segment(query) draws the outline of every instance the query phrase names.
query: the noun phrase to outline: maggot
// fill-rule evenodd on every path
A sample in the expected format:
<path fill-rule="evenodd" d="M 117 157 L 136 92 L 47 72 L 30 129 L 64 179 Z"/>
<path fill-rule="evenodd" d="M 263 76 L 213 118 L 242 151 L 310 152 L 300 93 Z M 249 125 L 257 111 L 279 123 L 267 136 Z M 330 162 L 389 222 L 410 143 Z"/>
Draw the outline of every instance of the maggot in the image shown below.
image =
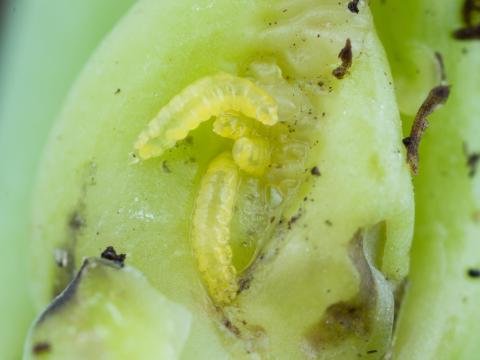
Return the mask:
<path fill-rule="evenodd" d="M 202 178 L 193 216 L 192 239 L 193 252 L 197 261 L 199 271 L 211 297 L 216 304 L 229 304 L 236 296 L 238 287 L 236 270 L 232 262 L 232 250 L 230 244 L 230 223 L 233 216 L 233 210 L 240 180 L 237 166 L 235 164 L 230 153 L 224 152 L 215 158 L 210 164 L 205 174 Z"/>
<path fill-rule="evenodd" d="M 186 88 L 166 105 L 159 112 L 150 122 L 144 131 L 140 133 L 134 147 L 137 154 L 143 160 L 161 155 L 166 150 L 172 147 L 176 142 L 185 138 L 189 132 L 198 127 L 201 123 L 219 115 L 233 111 L 250 118 L 255 119 L 266 125 L 272 125 L 278 122 L 278 107 L 275 99 L 264 90 L 248 79 L 242 78 L 225 73 L 218 74 L 200 79 Z"/>

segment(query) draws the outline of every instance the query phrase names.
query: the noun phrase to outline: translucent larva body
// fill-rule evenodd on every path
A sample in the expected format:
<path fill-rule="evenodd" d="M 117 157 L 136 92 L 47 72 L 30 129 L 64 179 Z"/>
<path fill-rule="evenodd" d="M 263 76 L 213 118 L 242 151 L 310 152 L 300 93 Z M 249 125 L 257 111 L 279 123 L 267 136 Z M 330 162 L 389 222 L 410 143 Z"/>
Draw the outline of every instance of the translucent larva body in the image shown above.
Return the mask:
<path fill-rule="evenodd" d="M 233 159 L 240 169 L 253 176 L 262 176 L 270 163 L 270 147 L 267 141 L 260 138 L 250 137 L 243 137 L 235 141 L 232 151 Z"/>
<path fill-rule="evenodd" d="M 224 152 L 212 161 L 202 179 L 193 217 L 192 240 L 193 249 L 201 275 L 210 295 L 215 303 L 228 304 L 236 297 L 238 287 L 236 276 L 236 270 L 232 263 L 232 251 L 230 245 L 230 226 L 237 192 L 239 184 L 239 176 L 238 169 L 229 153 Z"/>
<path fill-rule="evenodd" d="M 252 124 L 248 123 L 248 119 L 241 116 L 243 115 L 232 113 L 225 113 L 216 118 L 213 124 L 213 131 L 217 134 L 225 138 L 236 140 L 240 139 L 242 137 L 254 135 L 259 135 L 259 133 L 253 128 Z"/>
<path fill-rule="evenodd" d="M 278 120 L 278 109 L 275 99 L 262 89 L 249 80 L 224 73 L 201 79 L 186 88 L 163 107 L 154 119 L 150 121 L 147 127 L 139 136 L 134 147 L 141 160 L 159 156 L 166 150 L 173 146 L 176 142 L 185 138 L 189 132 L 197 127 L 203 122 L 220 115 L 232 111 L 257 120 L 266 125 L 274 125 Z"/>

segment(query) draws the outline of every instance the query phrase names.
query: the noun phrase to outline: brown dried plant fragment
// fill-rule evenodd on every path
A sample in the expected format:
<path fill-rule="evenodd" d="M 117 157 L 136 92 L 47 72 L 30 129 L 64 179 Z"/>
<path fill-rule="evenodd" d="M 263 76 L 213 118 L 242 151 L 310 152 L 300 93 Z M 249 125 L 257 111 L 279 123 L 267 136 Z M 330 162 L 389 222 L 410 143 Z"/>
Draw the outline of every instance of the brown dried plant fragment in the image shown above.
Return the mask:
<path fill-rule="evenodd" d="M 342 49 L 338 55 L 338 58 L 342 60 L 342 64 L 333 70 L 332 73 L 337 79 L 342 79 L 346 74 L 349 68 L 351 67 L 352 63 L 352 50 L 351 43 L 350 39 L 347 39 L 345 45 Z"/>
<path fill-rule="evenodd" d="M 439 106 L 444 104 L 448 99 L 450 91 L 450 86 L 446 85 L 440 85 L 433 88 L 429 93 L 426 99 L 422 104 L 416 115 L 411 129 L 410 136 L 404 139 L 403 142 L 407 148 L 407 162 L 410 166 L 412 171 L 415 175 L 418 173 L 418 159 L 419 161 L 418 149 L 423 135 L 428 125 L 427 117 L 433 113 Z"/>

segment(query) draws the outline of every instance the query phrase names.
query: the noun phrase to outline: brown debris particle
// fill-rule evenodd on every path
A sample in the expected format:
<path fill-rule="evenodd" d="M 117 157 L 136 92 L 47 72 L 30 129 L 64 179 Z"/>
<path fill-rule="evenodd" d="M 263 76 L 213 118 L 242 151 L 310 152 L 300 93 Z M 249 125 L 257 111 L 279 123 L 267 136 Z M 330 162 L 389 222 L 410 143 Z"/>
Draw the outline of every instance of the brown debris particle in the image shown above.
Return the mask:
<path fill-rule="evenodd" d="M 101 254 L 101 258 L 112 261 L 113 262 L 117 264 L 121 267 L 123 267 L 126 258 L 126 254 L 117 254 L 113 246 L 108 246 Z"/>
<path fill-rule="evenodd" d="M 241 333 L 238 327 L 233 324 L 229 319 L 225 317 L 222 322 L 226 329 L 230 331 L 231 333 L 237 337 L 240 337 Z"/>
<path fill-rule="evenodd" d="M 479 40 L 480 38 L 480 25 L 475 25 L 477 26 L 462 28 L 457 30 L 453 32 L 453 35 L 455 39 L 460 40 Z"/>
<path fill-rule="evenodd" d="M 35 344 L 32 349 L 33 354 L 38 355 L 46 353 L 51 351 L 51 347 L 50 343 L 46 342 L 39 342 Z"/>
<path fill-rule="evenodd" d="M 462 11 L 462 19 L 465 26 L 453 32 L 453 37 L 459 40 L 473 40 L 480 39 L 480 24 L 474 24 L 475 19 L 479 20 L 480 16 L 480 0 L 465 0 L 464 5 Z"/>
<path fill-rule="evenodd" d="M 467 159 L 466 164 L 467 165 L 469 169 L 469 174 L 468 172 L 469 177 L 473 178 L 476 174 L 477 168 L 480 162 L 480 152 L 470 152 L 466 144 L 464 144 L 464 153 Z"/>
<path fill-rule="evenodd" d="M 411 168 L 412 172 L 416 175 L 418 172 L 418 148 L 423 135 L 428 125 L 427 117 L 433 113 L 437 108 L 438 106 L 442 105 L 447 101 L 450 91 L 450 87 L 447 85 L 440 85 L 433 88 L 429 93 L 426 99 L 422 104 L 416 115 L 411 129 L 410 136 L 404 139 L 403 142 L 407 148 L 407 161 Z"/>
<path fill-rule="evenodd" d="M 310 171 L 312 175 L 317 176 L 321 176 L 321 174 L 319 168 L 317 166 L 313 166 L 315 167 L 312 167 Z"/>
<path fill-rule="evenodd" d="M 292 216 L 288 222 L 288 229 L 291 229 L 292 225 L 296 223 L 301 216 L 300 210 L 298 213 Z"/>
<path fill-rule="evenodd" d="M 250 288 L 251 281 L 254 279 L 250 276 L 246 276 L 248 277 L 243 277 L 239 279 L 238 284 L 238 286 L 237 295 Z"/>
<path fill-rule="evenodd" d="M 353 13 L 358 14 L 359 12 L 358 6 L 359 0 L 353 0 L 348 3 L 348 9 Z"/>
<path fill-rule="evenodd" d="M 349 68 L 351 67 L 352 63 L 352 50 L 351 43 L 350 39 L 347 39 L 345 45 L 342 49 L 338 55 L 338 57 L 342 62 L 342 64 L 333 70 L 332 73 L 337 79 L 343 79 L 346 74 Z"/>
<path fill-rule="evenodd" d="M 166 160 L 165 159 L 162 163 L 162 168 L 165 173 L 171 173 L 171 172 L 170 168 L 169 168 Z"/>
<path fill-rule="evenodd" d="M 71 216 L 68 223 L 70 228 L 73 230 L 78 230 L 85 225 L 85 221 L 81 214 L 78 212 L 74 212 Z"/>
<path fill-rule="evenodd" d="M 467 164 L 469 168 L 469 175 L 470 177 L 474 177 L 476 173 L 478 164 L 479 164 L 480 158 L 480 153 L 471 153 L 473 154 L 469 154 L 467 160 Z"/>

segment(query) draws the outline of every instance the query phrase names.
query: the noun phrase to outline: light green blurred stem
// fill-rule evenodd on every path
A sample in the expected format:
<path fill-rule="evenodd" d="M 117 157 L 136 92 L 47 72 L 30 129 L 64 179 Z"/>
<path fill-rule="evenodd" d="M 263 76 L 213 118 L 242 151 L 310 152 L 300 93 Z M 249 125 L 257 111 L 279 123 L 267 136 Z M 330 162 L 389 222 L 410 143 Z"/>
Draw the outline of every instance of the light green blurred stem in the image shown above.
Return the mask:
<path fill-rule="evenodd" d="M 65 95 L 73 80 L 99 41 L 133 2 L 133 0 L 48 0 L 19 0 L 10 2 L 6 9 L 7 31 L 2 41 L 0 84 L 0 188 L 0 283 L 2 287 L 0 294 L 0 309 L 2 316 L 0 323 L 0 358 L 8 360 L 20 358 L 26 330 L 34 315 L 27 285 L 28 261 L 27 243 L 30 231 L 30 198 L 33 179 L 40 154 L 48 132 Z"/>
<path fill-rule="evenodd" d="M 386 48 L 396 82 L 415 66 L 416 79 L 412 76 L 410 86 L 414 88 L 423 71 L 429 71 L 424 58 L 414 57 L 409 51 L 413 42 L 443 54 L 449 81 L 452 86 L 451 96 L 446 106 L 431 116 L 430 126 L 420 148 L 420 175 L 415 179 L 416 201 L 416 222 L 409 287 L 400 316 L 394 349 L 394 359 L 478 359 L 480 351 L 480 313 L 477 306 L 480 295 L 480 281 L 466 277 L 468 267 L 480 267 L 480 224 L 474 220 L 474 214 L 480 210 L 480 175 L 471 180 L 467 174 L 466 157 L 462 150 L 464 141 L 470 150 L 480 151 L 480 104 L 478 100 L 480 79 L 480 42 L 460 42 L 452 38 L 451 31 L 461 26 L 461 0 L 391 0 L 383 1 L 373 1 L 374 14 L 379 33 Z M 403 116 L 406 134 L 413 119 L 409 116 Z M 397 96 L 405 96 L 398 87 Z"/>

